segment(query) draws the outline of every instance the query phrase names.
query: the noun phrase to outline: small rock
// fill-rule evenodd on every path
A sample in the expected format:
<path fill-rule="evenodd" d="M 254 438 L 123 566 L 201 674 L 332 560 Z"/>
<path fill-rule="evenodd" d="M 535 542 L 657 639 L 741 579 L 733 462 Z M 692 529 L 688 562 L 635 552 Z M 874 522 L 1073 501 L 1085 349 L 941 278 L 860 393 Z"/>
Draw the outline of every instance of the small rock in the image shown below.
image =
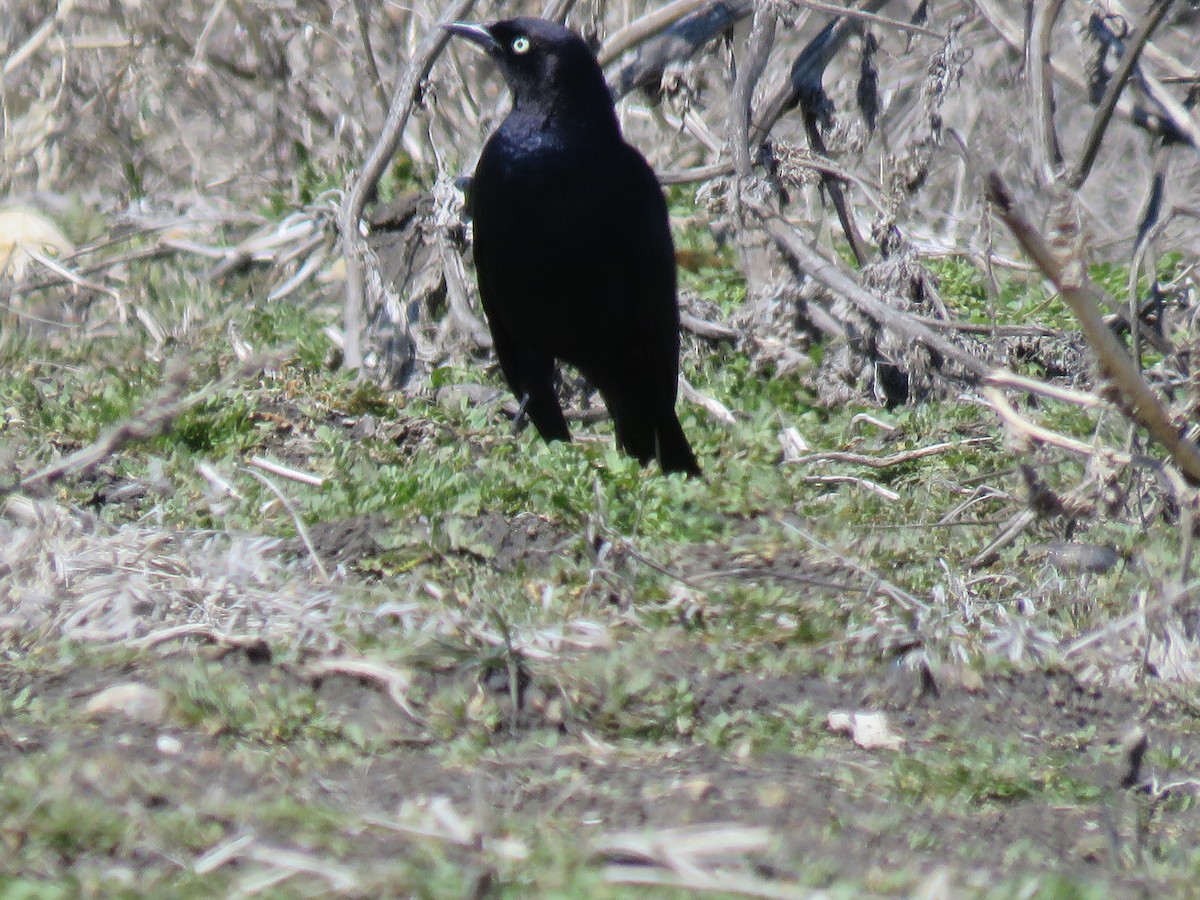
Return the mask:
<path fill-rule="evenodd" d="M 904 739 L 891 730 L 885 714 L 877 711 L 852 713 L 840 711 L 831 711 L 827 718 L 827 725 L 833 732 L 849 734 L 857 745 L 865 749 L 898 749 L 904 744 Z"/>
<path fill-rule="evenodd" d="M 1102 574 L 1107 572 L 1124 559 L 1119 552 L 1111 547 L 1091 543 L 1065 542 L 1051 542 L 1033 549 L 1042 551 L 1047 562 L 1058 571 Z"/>
<path fill-rule="evenodd" d="M 134 682 L 115 684 L 93 696 L 87 703 L 84 709 L 85 713 L 92 717 L 101 717 L 116 713 L 122 714 L 134 721 L 146 724 L 156 724 L 162 721 L 166 712 L 166 698 L 162 691 Z"/>
<path fill-rule="evenodd" d="M 714 787 L 711 781 L 706 778 L 700 777 L 684 780 L 679 786 L 692 802 L 699 802 L 713 792 Z"/>
<path fill-rule="evenodd" d="M 182 752 L 183 746 L 182 742 L 177 738 L 173 736 L 164 734 L 159 736 L 156 742 L 156 746 L 159 751 L 165 755 L 174 756 Z"/>

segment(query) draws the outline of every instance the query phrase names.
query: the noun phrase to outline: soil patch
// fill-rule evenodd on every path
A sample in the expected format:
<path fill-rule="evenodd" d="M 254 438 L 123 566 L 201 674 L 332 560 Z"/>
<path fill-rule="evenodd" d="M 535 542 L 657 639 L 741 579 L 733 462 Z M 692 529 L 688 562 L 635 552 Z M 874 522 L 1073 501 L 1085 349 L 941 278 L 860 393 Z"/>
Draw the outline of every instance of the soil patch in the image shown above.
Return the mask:
<path fill-rule="evenodd" d="M 444 796 L 460 814 L 507 829 L 534 822 L 554 833 L 598 838 L 609 832 L 723 822 L 769 827 L 778 838 L 773 850 L 759 862 L 764 871 L 807 878 L 949 867 L 997 880 L 1027 869 L 1115 881 L 1131 891 L 1146 887 L 1119 865 L 1127 852 L 1200 838 L 1187 806 L 1160 806 L 1147 832 L 1137 839 L 1128 818 L 1137 798 L 1117 788 L 1122 766 L 1116 743 L 1132 723 L 1144 723 L 1156 745 L 1197 749 L 1191 722 L 1168 708 L 1079 684 L 1066 672 L 1026 673 L 993 678 L 970 689 L 943 681 L 938 697 L 910 688 L 913 683 L 885 669 L 845 681 L 813 677 L 777 678 L 691 673 L 698 731 L 721 716 L 755 715 L 796 720 L 796 743 L 760 751 L 715 746 L 688 738 L 648 745 L 597 732 L 585 716 L 559 727 L 526 713 L 517 735 L 502 724 L 475 760 L 447 754 L 375 685 L 355 678 L 327 677 L 315 689 L 316 712 L 390 738 L 381 751 L 334 759 L 295 753 L 286 745 L 235 748 L 224 735 L 187 727 L 171 716 L 159 726 L 80 716 L 69 730 L 24 719 L 0 728 L 0 765 L 47 753 L 79 795 L 100 797 L 114 808 L 193 810 L 229 837 L 248 826 L 288 846 L 289 830 L 277 821 L 280 798 L 323 805 L 354 830 L 373 820 L 394 818 L 407 802 Z M 7 697 L 23 691 L 50 707 L 61 701 L 79 709 L 94 692 L 116 681 L 171 682 L 169 660 L 65 670 L 39 679 L 0 675 L 0 688 Z M 867 751 L 823 728 L 826 710 L 885 709 L 905 745 L 898 751 Z M 303 676 L 286 666 L 253 664 L 238 653 L 225 658 L 251 688 L 273 680 L 299 687 Z M 371 828 L 348 854 L 364 866 L 390 858 L 407 838 Z M 552 680 L 542 676 L 540 686 L 550 696 Z M 253 822 L 259 810 L 277 812 Z"/>

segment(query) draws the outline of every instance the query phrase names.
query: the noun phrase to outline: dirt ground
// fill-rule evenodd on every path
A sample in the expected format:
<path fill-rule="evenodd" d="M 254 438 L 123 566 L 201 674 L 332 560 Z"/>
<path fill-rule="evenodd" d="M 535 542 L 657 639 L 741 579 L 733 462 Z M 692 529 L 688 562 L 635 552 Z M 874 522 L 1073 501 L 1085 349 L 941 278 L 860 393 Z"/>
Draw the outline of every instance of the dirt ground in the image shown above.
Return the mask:
<path fill-rule="evenodd" d="M 76 720 L 70 729 L 0 724 L 0 767 L 41 754 L 61 767 L 54 775 L 80 798 L 95 797 L 121 816 L 168 808 L 215 823 L 224 840 L 250 829 L 262 840 L 293 847 L 295 834 L 253 811 L 271 807 L 283 793 L 294 801 L 330 809 L 356 836 L 339 862 L 362 871 L 408 853 L 422 840 L 368 824 L 395 819 L 405 802 L 441 796 L 485 833 L 515 821 L 535 822 L 551 833 L 597 841 L 607 832 L 731 823 L 769 828 L 773 841 L 754 861 L 759 871 L 817 883 L 845 878 L 887 889 L 891 872 L 911 878 L 941 874 L 965 890 L 1009 882 L 1015 873 L 1104 883 L 1123 895 L 1155 895 L 1154 880 L 1128 869 L 1132 858 L 1196 840 L 1197 824 L 1189 803 L 1160 802 L 1143 827 L 1135 824 L 1147 800 L 1119 787 L 1125 761 L 1117 745 L 1133 724 L 1143 722 L 1156 746 L 1196 745 L 1185 710 L 1081 685 L 1064 671 L 991 676 L 969 688 L 943 681 L 936 695 L 921 689 L 921 678 L 886 667 L 850 679 L 717 676 L 696 664 L 693 648 L 645 661 L 659 680 L 688 681 L 695 699 L 695 732 L 722 714 L 799 720 L 801 748 L 762 752 L 721 752 L 680 737 L 654 745 L 606 741 L 603 728 L 580 703 L 550 722 L 544 713 L 561 671 L 534 671 L 521 715 L 496 727 L 476 762 L 455 761 L 372 683 L 338 675 L 315 682 L 296 667 L 229 654 L 214 662 L 251 688 L 266 681 L 293 691 L 312 691 L 320 713 L 371 731 L 383 752 L 319 763 L 284 746 L 232 753 L 229 737 L 184 726 L 170 712 L 160 724 L 136 724 L 121 716 Z M 0 667 L 0 692 L 11 697 L 27 691 L 48 706 L 62 700 L 75 708 L 108 684 L 131 681 L 170 688 L 181 654 L 133 660 L 112 668 L 75 667 L 42 677 L 15 678 Z M 903 744 L 897 750 L 865 750 L 822 727 L 824 710 L 884 709 Z M 943 795 L 922 796 L 918 782 L 938 768 L 960 781 Z M 161 865 L 161 859 L 74 859 L 76 867 Z M 9 821 L 5 835 L 10 848 L 20 843 L 20 824 Z M 467 865 L 475 852 L 459 847 L 450 856 Z M 1006 748 L 989 759 L 982 747 Z M 177 741 L 164 753 L 162 737 Z M 252 813 L 230 815 L 235 805 Z"/>

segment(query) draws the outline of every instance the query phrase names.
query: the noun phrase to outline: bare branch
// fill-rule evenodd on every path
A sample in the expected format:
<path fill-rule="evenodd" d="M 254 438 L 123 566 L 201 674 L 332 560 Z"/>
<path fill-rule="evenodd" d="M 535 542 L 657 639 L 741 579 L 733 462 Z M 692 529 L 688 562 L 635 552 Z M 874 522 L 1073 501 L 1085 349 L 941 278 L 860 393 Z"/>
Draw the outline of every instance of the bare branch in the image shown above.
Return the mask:
<path fill-rule="evenodd" d="M 1038 114 L 1035 120 L 1038 136 L 1036 144 L 1042 155 L 1040 160 L 1043 181 L 1048 184 L 1055 180 L 1062 165 L 1063 158 L 1054 122 L 1055 107 L 1052 80 L 1049 75 L 1051 33 L 1066 0 L 1050 0 L 1045 3 L 1034 3 L 1030 39 L 1027 47 L 1026 66 L 1030 95 Z"/>
<path fill-rule="evenodd" d="M 1095 301 L 1085 275 L 1079 284 L 1069 275 L 1050 246 L 1016 208 L 1007 188 L 997 172 L 989 175 L 988 194 L 998 213 L 1026 252 L 1055 286 L 1075 314 L 1102 368 L 1113 381 L 1124 402 L 1126 415 L 1146 429 L 1167 451 L 1186 478 L 1194 484 L 1200 483 L 1200 448 L 1190 441 L 1143 377 L 1132 359 L 1107 325 Z"/>
<path fill-rule="evenodd" d="M 748 178 L 751 174 L 753 156 L 749 138 L 751 119 L 751 103 L 754 90 L 767 64 L 774 42 L 777 15 L 768 4 L 758 4 L 755 10 L 746 53 L 740 64 L 729 105 L 727 132 L 733 158 L 734 170 L 739 178 Z"/>
<path fill-rule="evenodd" d="M 791 0 L 798 6 L 827 14 L 856 20 L 876 25 L 882 28 L 932 38 L 943 42 L 948 38 L 946 34 L 915 24 L 876 14 L 868 10 L 848 7 L 832 3 L 826 3 L 819 0 Z"/>
<path fill-rule="evenodd" d="M 802 270 L 832 291 L 846 299 L 880 324 L 923 344 L 946 358 L 953 360 L 976 378 L 984 378 L 993 372 L 993 367 L 937 334 L 908 315 L 886 305 L 801 238 L 782 216 L 758 204 L 750 205 L 761 216 L 765 227 L 782 250 L 794 259 Z"/>
<path fill-rule="evenodd" d="M 430 29 L 417 49 L 391 106 L 381 134 L 341 206 L 338 223 L 342 239 L 346 270 L 346 295 L 344 313 L 345 366 L 350 369 L 361 369 L 363 361 L 361 342 L 362 338 L 364 303 L 364 267 L 367 263 L 369 251 L 362 233 L 362 218 L 367 199 L 375 190 L 379 180 L 400 143 L 406 125 L 420 91 L 420 87 L 451 35 L 441 26 L 462 19 L 474 6 L 476 0 L 454 0 L 444 11 L 439 23 Z"/>
<path fill-rule="evenodd" d="M 1116 108 L 1117 102 L 1137 63 L 1145 46 L 1171 6 L 1172 0 L 1154 0 L 1148 19 L 1125 51 L 1115 72 L 1108 84 L 1084 143 L 1079 161 L 1068 179 L 1068 186 L 1077 191 L 1088 178 L 1097 155 L 1105 132 Z"/>
<path fill-rule="evenodd" d="M 664 30 L 682 18 L 693 13 L 709 4 L 711 0 L 675 0 L 645 14 L 612 34 L 605 41 L 597 55 L 601 66 L 606 66 L 628 50 Z"/>

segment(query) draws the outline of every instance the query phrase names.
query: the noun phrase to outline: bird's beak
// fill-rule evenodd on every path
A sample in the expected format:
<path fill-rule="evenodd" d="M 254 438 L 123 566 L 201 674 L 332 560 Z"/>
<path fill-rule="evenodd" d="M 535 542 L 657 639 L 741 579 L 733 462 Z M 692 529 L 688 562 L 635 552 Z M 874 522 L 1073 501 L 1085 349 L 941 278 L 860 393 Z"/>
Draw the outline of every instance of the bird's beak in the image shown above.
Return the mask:
<path fill-rule="evenodd" d="M 500 52 L 501 46 L 486 26 L 480 24 L 459 22 L 455 22 L 441 26 L 452 34 L 463 38 L 480 48 L 490 55 Z"/>

